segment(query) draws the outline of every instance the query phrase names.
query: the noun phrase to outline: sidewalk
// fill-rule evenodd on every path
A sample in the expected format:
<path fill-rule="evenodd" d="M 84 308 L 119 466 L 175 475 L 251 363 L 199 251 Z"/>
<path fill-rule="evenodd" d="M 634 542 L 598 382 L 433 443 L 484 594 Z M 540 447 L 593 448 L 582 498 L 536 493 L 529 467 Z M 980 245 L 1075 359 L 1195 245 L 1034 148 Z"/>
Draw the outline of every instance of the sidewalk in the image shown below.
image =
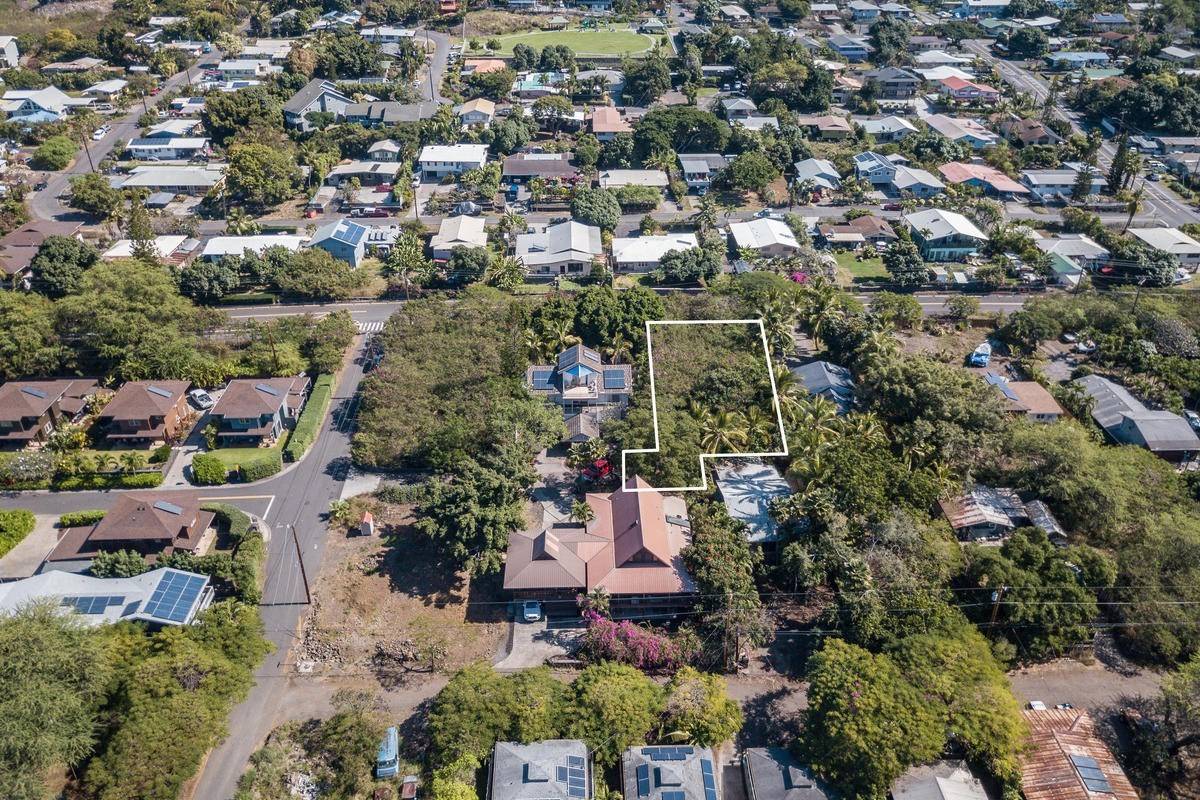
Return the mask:
<path fill-rule="evenodd" d="M 35 574 L 38 568 L 58 543 L 58 530 L 55 526 L 58 515 L 36 515 L 36 523 L 34 529 L 17 545 L 0 559 L 0 579 L 13 579 L 29 577 Z"/>

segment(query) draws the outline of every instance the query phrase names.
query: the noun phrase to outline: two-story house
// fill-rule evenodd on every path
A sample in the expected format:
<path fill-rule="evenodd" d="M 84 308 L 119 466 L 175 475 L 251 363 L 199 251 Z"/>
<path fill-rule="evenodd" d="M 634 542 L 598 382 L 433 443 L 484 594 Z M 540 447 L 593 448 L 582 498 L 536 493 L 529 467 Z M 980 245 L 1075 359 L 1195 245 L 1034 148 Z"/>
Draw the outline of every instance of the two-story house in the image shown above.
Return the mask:
<path fill-rule="evenodd" d="M 339 115 L 352 103 L 351 99 L 337 90 L 336 85 L 332 82 L 320 79 L 313 79 L 293 95 L 283 106 L 286 126 L 304 131 L 310 130 L 311 125 L 307 118 L 307 114 L 321 112 Z"/>
<path fill-rule="evenodd" d="M 867 72 L 864 76 L 867 82 L 875 85 L 878 99 L 891 100 L 907 99 L 916 95 L 922 81 L 920 77 L 908 70 L 897 67 L 889 66 Z"/>
<path fill-rule="evenodd" d="M 183 432 L 182 427 L 188 415 L 186 393 L 191 384 L 186 381 L 131 381 L 123 384 L 99 415 L 98 419 L 104 431 L 104 437 L 111 445 L 146 444 L 161 441 L 170 441 Z"/>
<path fill-rule="evenodd" d="M 362 224 L 346 219 L 339 219 L 326 224 L 315 231 L 309 246 L 323 249 L 335 258 L 348 262 L 352 267 L 357 268 L 365 257 L 366 243 L 368 228 Z"/>
<path fill-rule="evenodd" d="M 721 170 L 728 166 L 728 160 L 722 155 L 710 153 L 688 153 L 679 155 L 679 161 L 684 179 L 689 189 L 693 189 L 707 191 L 712 181 Z"/>
<path fill-rule="evenodd" d="M 632 389 L 632 367 L 627 364 L 603 364 L 598 352 L 583 345 L 575 345 L 561 352 L 553 365 L 535 365 L 528 368 L 526 378 L 530 391 L 563 407 L 568 412 L 603 405 L 623 405 L 627 403 Z"/>
<path fill-rule="evenodd" d="M 77 421 L 83 414 L 90 399 L 100 388 L 94 379 L 69 379 L 29 381 L 10 381 L 0 386 L 0 448 L 18 449 L 34 442 L 44 442 L 57 426 Z"/>
<path fill-rule="evenodd" d="M 449 175 L 456 175 L 469 170 L 483 167 L 487 163 L 488 144 L 456 144 L 454 145 L 427 145 L 421 150 L 418 160 L 419 167 L 424 179 L 438 180 Z"/>
<path fill-rule="evenodd" d="M 920 249 L 922 256 L 929 261 L 961 261 L 984 245 L 989 238 L 972 222 L 960 213 L 939 209 L 929 209 L 906 215 L 902 218 L 909 228 L 913 239 Z"/>
<path fill-rule="evenodd" d="M 285 429 L 293 426 L 305 402 L 310 384 L 308 376 L 259 379 L 236 379 L 229 382 L 219 400 L 209 414 L 218 427 L 217 436 L 219 443 L 228 446 L 254 446 L 277 440 Z"/>

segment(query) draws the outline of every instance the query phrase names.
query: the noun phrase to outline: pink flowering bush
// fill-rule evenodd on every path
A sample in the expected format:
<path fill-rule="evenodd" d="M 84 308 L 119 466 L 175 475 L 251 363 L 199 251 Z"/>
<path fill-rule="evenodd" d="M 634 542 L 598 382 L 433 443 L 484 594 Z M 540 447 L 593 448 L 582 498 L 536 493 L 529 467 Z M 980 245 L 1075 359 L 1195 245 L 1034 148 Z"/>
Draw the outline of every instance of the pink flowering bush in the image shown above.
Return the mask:
<path fill-rule="evenodd" d="M 694 635 L 684 631 L 675 637 L 657 633 L 647 627 L 641 626 L 629 621 L 614 621 L 588 609 L 584 614 L 587 626 L 582 645 L 581 653 L 585 659 L 594 662 L 609 661 L 630 665 L 647 672 L 672 671 L 695 660 L 699 653 L 699 643 Z"/>

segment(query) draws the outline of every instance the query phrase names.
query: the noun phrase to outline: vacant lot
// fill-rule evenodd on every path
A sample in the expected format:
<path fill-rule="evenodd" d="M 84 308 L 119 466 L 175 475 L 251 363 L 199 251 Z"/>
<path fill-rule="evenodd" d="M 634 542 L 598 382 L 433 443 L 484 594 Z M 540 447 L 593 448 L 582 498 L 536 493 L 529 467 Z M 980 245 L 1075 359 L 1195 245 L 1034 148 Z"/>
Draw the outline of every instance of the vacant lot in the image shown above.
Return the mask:
<path fill-rule="evenodd" d="M 838 266 L 838 274 L 839 282 L 846 286 L 856 282 L 865 281 L 888 280 L 889 274 L 883 265 L 881 256 L 861 259 L 853 251 L 840 251 L 834 253 Z"/>
<path fill-rule="evenodd" d="M 603 30 L 564 30 L 562 31 L 539 31 L 516 34 L 499 37 L 501 47 L 499 52 L 503 54 L 511 54 L 515 44 L 526 44 L 539 50 L 550 45 L 567 45 L 578 55 L 607 55 L 638 54 L 646 51 L 655 43 L 651 37 L 628 30 L 607 31 Z"/>
<path fill-rule="evenodd" d="M 383 688 L 392 688 L 429 679 L 429 653 L 441 651 L 436 668 L 449 672 L 477 660 L 490 661 L 507 634 L 506 607 L 498 592 L 498 580 L 474 581 L 443 560 L 428 539 L 411 529 L 408 508 L 362 498 L 355 500 L 351 518 L 357 521 L 368 507 L 376 519 L 376 536 L 348 536 L 344 526 L 336 525 L 331 528 L 325 562 L 315 586 L 313 609 L 305 621 L 295 660 L 302 672 L 333 677 L 372 674 Z"/>

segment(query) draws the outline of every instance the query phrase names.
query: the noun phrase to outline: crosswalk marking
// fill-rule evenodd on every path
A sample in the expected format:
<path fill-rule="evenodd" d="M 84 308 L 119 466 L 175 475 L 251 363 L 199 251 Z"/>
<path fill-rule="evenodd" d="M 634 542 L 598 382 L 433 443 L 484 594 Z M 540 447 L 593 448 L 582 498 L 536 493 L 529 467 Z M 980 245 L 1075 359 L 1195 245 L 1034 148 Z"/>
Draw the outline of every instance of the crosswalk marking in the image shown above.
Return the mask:
<path fill-rule="evenodd" d="M 359 333 L 364 334 L 381 332 L 384 326 L 384 321 L 355 321 L 358 327 Z"/>

